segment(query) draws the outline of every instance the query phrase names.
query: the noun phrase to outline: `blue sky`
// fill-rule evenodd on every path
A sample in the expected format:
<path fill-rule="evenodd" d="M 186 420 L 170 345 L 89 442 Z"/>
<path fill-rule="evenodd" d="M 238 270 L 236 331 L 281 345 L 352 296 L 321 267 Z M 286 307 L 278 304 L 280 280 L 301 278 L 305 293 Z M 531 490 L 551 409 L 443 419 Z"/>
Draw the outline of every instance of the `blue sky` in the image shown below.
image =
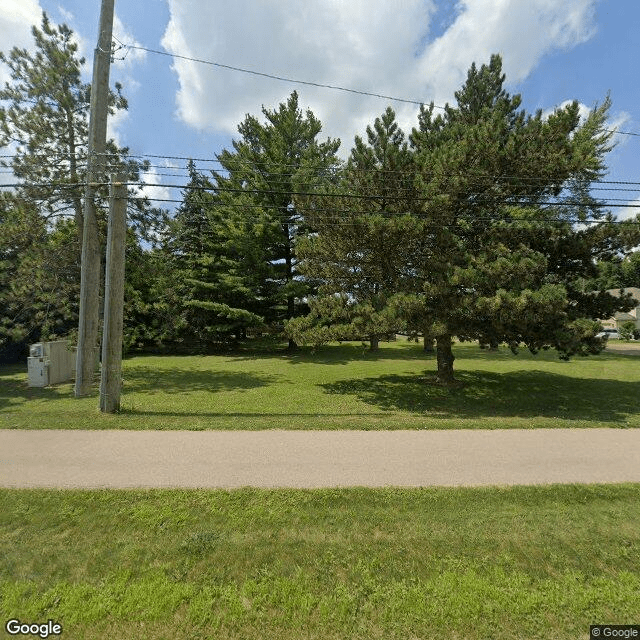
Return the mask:
<path fill-rule="evenodd" d="M 633 0 L 309 0 L 304 3 L 293 0 L 155 0 L 116 1 L 116 37 L 126 43 L 283 76 L 441 104 L 452 100 L 472 62 L 485 63 L 492 52 L 502 53 L 509 91 L 522 94 L 525 109 L 546 111 L 575 98 L 588 109 L 611 94 L 611 127 L 640 134 L 640 87 L 634 70 L 640 51 L 637 29 L 640 24 L 640 2 Z M 123 49 L 112 67 L 112 79 L 121 81 L 130 104 L 128 115 L 109 124 L 111 133 L 133 153 L 208 158 L 230 144 L 235 128 L 247 113 L 259 115 L 262 104 L 273 109 L 296 88 L 303 106 L 311 108 L 324 124 L 323 136 L 340 137 L 344 156 L 351 148 L 354 134 L 362 135 L 367 124 L 385 109 L 389 101 L 329 90 L 295 85 L 134 50 Z M 53 21 L 67 23 L 76 31 L 83 53 L 90 59 L 95 48 L 100 0 L 0 0 L 0 47 L 7 52 L 13 45 L 30 46 L 29 27 L 45 9 Z M 618 147 L 608 156 L 609 180 L 640 182 L 640 136 L 617 135 Z M 155 174 L 178 172 L 185 162 L 153 160 L 159 166 L 147 180 L 181 181 L 177 178 Z M 415 122 L 416 107 L 391 102 L 406 133 Z M 640 212 L 639 192 L 628 191 L 608 194 L 639 204 L 638 209 L 618 209 L 621 218 Z M 147 193 L 165 197 L 171 192 L 158 188 Z"/>

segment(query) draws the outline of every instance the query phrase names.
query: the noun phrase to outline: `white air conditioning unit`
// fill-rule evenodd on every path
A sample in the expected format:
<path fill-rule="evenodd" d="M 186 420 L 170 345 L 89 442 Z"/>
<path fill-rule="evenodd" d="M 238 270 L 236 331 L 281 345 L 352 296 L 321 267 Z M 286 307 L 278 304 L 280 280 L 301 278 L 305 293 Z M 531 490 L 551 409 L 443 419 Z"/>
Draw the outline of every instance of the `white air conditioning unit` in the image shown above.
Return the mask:
<path fill-rule="evenodd" d="M 30 346 L 30 357 L 35 358 L 39 358 L 44 357 L 44 350 L 43 343 L 37 343 Z"/>

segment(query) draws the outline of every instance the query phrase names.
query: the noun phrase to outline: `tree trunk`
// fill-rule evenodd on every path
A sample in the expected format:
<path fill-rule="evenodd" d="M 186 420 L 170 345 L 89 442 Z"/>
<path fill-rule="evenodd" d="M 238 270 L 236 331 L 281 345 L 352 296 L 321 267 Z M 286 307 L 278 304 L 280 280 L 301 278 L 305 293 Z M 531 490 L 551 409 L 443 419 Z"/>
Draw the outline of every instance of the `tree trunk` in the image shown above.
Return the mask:
<path fill-rule="evenodd" d="M 371 335 L 370 338 L 370 351 L 377 351 L 379 348 L 379 337 L 376 335 Z"/>
<path fill-rule="evenodd" d="M 440 383 L 445 384 L 451 384 L 455 382 L 453 369 L 454 357 L 452 350 L 452 340 L 450 334 L 436 337 L 437 374 L 437 378 Z"/>
<path fill-rule="evenodd" d="M 427 353 L 433 353 L 435 349 L 434 348 L 434 342 L 433 338 L 429 337 L 426 334 L 424 337 L 423 346 L 423 350 Z"/>
<path fill-rule="evenodd" d="M 283 230 L 285 234 L 285 253 L 286 275 L 286 283 L 288 284 L 292 282 L 294 278 L 293 267 L 293 262 L 292 239 L 288 222 L 283 225 Z M 287 319 L 292 319 L 295 315 L 295 296 L 289 295 L 287 298 Z M 289 338 L 288 345 L 288 350 L 293 351 L 297 349 L 297 343 L 291 338 Z"/>
<path fill-rule="evenodd" d="M 80 181 L 77 173 L 77 166 L 75 133 L 73 119 L 73 114 L 70 109 L 66 109 L 65 113 L 67 128 L 68 152 L 71 182 L 76 184 Z M 80 186 L 77 191 L 74 188 L 72 197 L 77 234 L 81 245 L 83 233 L 83 204 L 79 192 Z M 68 90 L 65 85 L 65 92 Z"/>

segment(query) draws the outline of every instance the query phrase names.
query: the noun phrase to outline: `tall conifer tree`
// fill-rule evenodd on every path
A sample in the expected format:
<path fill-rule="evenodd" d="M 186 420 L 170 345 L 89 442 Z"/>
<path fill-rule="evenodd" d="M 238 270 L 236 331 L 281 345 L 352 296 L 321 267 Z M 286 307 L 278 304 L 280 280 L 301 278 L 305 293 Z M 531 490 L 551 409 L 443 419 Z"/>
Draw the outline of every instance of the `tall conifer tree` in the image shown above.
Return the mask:
<path fill-rule="evenodd" d="M 402 323 L 388 303 L 398 290 L 404 267 L 401 256 L 405 241 L 408 205 L 412 194 L 411 159 L 404 136 L 396 121 L 394 111 L 389 107 L 367 130 L 367 142 L 356 136 L 354 145 L 339 182 L 322 197 L 303 198 L 302 202 L 311 205 L 304 212 L 315 233 L 306 239 L 301 247 L 303 272 L 318 278 L 321 282 L 320 295 L 310 300 L 311 314 L 288 323 L 287 330 L 292 336 L 308 342 L 312 335 L 315 342 L 335 339 L 364 338 L 369 340 L 372 350 L 376 350 L 380 337 L 398 330 Z"/>
<path fill-rule="evenodd" d="M 0 59 L 9 69 L 10 79 L 0 91 L 0 100 L 6 103 L 0 107 L 0 147 L 11 153 L 12 158 L 0 160 L 1 165 L 11 168 L 21 183 L 19 190 L 21 197 L 37 204 L 42 214 L 51 218 L 73 216 L 80 239 L 82 235 L 84 181 L 86 176 L 88 128 L 91 86 L 82 81 L 81 70 L 86 60 L 78 56 L 78 45 L 73 31 L 66 24 L 54 25 L 44 11 L 40 28 L 33 26 L 34 52 L 14 47 L 8 54 L 0 53 Z M 164 212 L 154 208 L 136 190 L 132 190 L 129 211 L 131 223 L 143 236 L 164 218 Z M 140 173 L 149 165 L 127 157 L 128 149 L 118 147 L 112 139 L 107 145 L 108 171 L 124 173 L 131 182 L 139 181 Z M 109 95 L 110 114 L 129 108 L 121 86 L 117 83 Z M 106 209 L 108 175 L 98 193 L 102 198 L 102 210 Z"/>
<path fill-rule="evenodd" d="M 596 274 L 595 261 L 627 252 L 640 242 L 639 220 L 613 225 L 611 216 L 590 193 L 589 184 L 605 175 L 605 156 L 611 147 L 611 134 L 605 127 L 609 101 L 594 109 L 583 123 L 576 102 L 544 118 L 542 111 L 530 116 L 520 109 L 521 99 L 506 92 L 500 56 L 493 56 L 489 64 L 471 67 L 465 84 L 456 94 L 456 106 L 447 105 L 443 114 L 434 115 L 434 105 L 420 110 L 417 127 L 411 134 L 412 200 L 408 204 L 409 216 L 398 211 L 386 225 L 392 235 L 397 224 L 405 227 L 396 294 L 388 302 L 410 331 L 422 332 L 437 339 L 437 380 L 445 385 L 454 383 L 452 342 L 454 338 L 490 343 L 507 342 L 514 351 L 523 344 L 533 352 L 543 348 L 555 347 L 562 357 L 599 352 L 603 345 L 595 335 L 598 329 L 597 318 L 606 318 L 632 305 L 631 300 L 585 289 L 584 282 Z M 349 254 L 362 258 L 369 249 L 369 237 L 363 233 L 363 242 Z"/>
<path fill-rule="evenodd" d="M 168 244 L 174 269 L 175 290 L 166 293 L 173 299 L 179 320 L 173 322 L 177 330 L 175 338 L 192 345 L 195 339 L 197 348 L 205 349 L 217 343 L 226 342 L 230 339 L 243 337 L 248 328 L 262 326 L 263 319 L 251 310 L 254 296 L 245 276 L 246 265 L 241 263 L 241 257 L 235 247 L 235 230 L 232 222 L 224 218 L 213 193 L 211 181 L 197 171 L 194 162 L 188 164 L 190 180 L 183 194 L 183 202 L 178 210 L 172 227 L 173 237 Z"/>
<path fill-rule="evenodd" d="M 305 297 L 313 291 L 313 284 L 302 278 L 298 268 L 297 246 L 299 239 L 307 234 L 308 227 L 296 204 L 295 194 L 314 189 L 331 178 L 338 161 L 335 154 L 340 144 L 339 140 L 317 141 L 322 125 L 310 110 L 301 112 L 297 93 L 293 92 L 290 97 L 275 110 L 262 109 L 265 123 L 250 115 L 237 127 L 241 137 L 233 142 L 233 150 L 226 150 L 217 156 L 223 169 L 213 172 L 213 183 L 216 193 L 216 205 L 228 220 L 233 221 L 237 234 L 236 250 L 243 256 L 256 298 L 257 305 L 254 311 L 276 326 L 306 310 Z"/>

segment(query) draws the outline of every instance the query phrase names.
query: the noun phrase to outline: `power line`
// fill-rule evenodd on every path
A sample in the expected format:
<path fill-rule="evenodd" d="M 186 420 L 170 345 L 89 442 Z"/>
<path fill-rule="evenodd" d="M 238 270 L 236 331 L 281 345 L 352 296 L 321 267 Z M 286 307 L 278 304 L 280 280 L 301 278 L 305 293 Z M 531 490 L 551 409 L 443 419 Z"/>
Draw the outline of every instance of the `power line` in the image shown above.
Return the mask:
<path fill-rule="evenodd" d="M 297 215 L 304 216 L 308 215 L 315 216 L 319 214 L 348 214 L 356 217 L 361 216 L 376 215 L 400 217 L 404 215 L 410 215 L 420 219 L 427 218 L 428 214 L 420 214 L 404 211 L 390 212 L 386 210 L 376 210 L 354 211 L 352 209 L 320 208 L 296 210 L 289 215 L 280 212 L 274 213 L 271 206 L 262 204 L 258 205 L 208 202 L 207 205 L 215 208 L 243 210 L 252 209 L 260 209 L 267 212 L 270 218 L 283 223 L 288 222 L 292 224 L 297 224 L 292 218 Z M 626 220 L 593 218 L 573 219 L 553 217 L 535 217 L 508 219 L 482 215 L 475 215 L 472 220 L 477 221 L 483 220 L 503 224 L 557 223 L 566 224 L 638 224 L 633 220 Z M 569 206 L 573 207 L 588 206 L 592 204 L 576 201 L 555 202 L 550 201 L 534 202 L 535 206 L 547 206 L 547 209 Z M 134 201 L 183 204 L 184 200 L 178 199 L 131 195 L 128 200 Z M 503 201 L 486 200 L 467 203 L 468 206 L 491 204 L 510 206 L 533 206 L 526 203 Z M 352 198 L 357 197 L 361 200 L 379 202 L 381 198 L 373 196 L 355 196 L 351 194 L 336 194 L 341 197 Z M 328 222 L 333 224 L 356 225 L 354 221 L 333 219 Z M 626 204 L 611 204 L 611 208 L 639 208 L 638 205 Z M 136 183 L 128 183 L 138 186 L 153 186 Z M 397 198 L 404 201 L 409 198 Z M 451 226 L 444 222 L 442 226 Z M 327 224 L 325 216 L 323 224 Z"/>
<path fill-rule="evenodd" d="M 463 173 L 447 174 L 440 174 L 444 177 L 452 177 L 457 176 L 491 180 L 517 180 L 524 184 L 529 183 L 534 184 L 544 181 L 549 181 L 548 177 L 529 176 L 525 178 L 521 176 L 504 174 L 498 175 L 467 170 Z M 158 154 L 125 154 L 121 156 L 114 154 L 107 153 L 100 154 L 108 157 L 143 158 L 154 158 L 172 160 L 181 160 L 222 164 L 221 160 L 209 158 L 195 158 L 187 156 L 162 155 Z M 273 170 L 280 168 L 292 168 L 299 169 L 300 165 L 282 163 L 274 164 L 256 161 L 242 160 L 231 169 L 224 168 L 219 172 L 228 172 L 237 170 L 237 166 L 248 169 L 254 169 L 258 167 L 267 167 Z M 351 167 L 348 172 L 359 174 L 370 173 L 380 175 L 411 175 L 413 170 L 391 170 L 374 168 L 370 169 L 355 168 Z M 593 184 L 633 185 L 640 186 L 640 181 L 603 180 L 598 179 L 589 181 Z M 336 166 L 335 170 L 328 170 L 321 168 L 310 170 L 310 172 L 329 177 L 333 177 L 341 169 Z M 296 174 L 292 173 L 272 173 L 269 177 L 289 177 Z M 108 165 L 108 170 L 123 167 L 122 163 Z M 149 165 L 155 168 L 175 168 L 162 165 Z M 188 171 L 188 167 L 177 167 L 176 170 Z M 0 155 L 0 158 L 11 158 L 15 155 Z M 50 158 L 51 156 L 43 155 L 34 157 Z M 144 173 L 145 169 L 141 167 L 140 171 Z M 629 192 L 633 189 L 624 189 Z M 85 165 L 81 163 L 80 168 Z M 181 186 L 177 188 L 186 188 Z"/>
<path fill-rule="evenodd" d="M 207 187 L 195 185 L 152 183 L 138 181 L 124 183 L 128 186 L 142 188 L 146 187 L 157 188 L 168 188 L 187 189 L 193 191 L 220 193 L 233 193 L 251 195 L 277 195 L 334 198 L 340 198 L 375 201 L 385 200 L 398 201 L 410 200 L 420 202 L 430 201 L 433 197 L 393 196 L 327 192 L 301 191 L 281 191 L 273 189 L 255 189 L 224 187 Z M 531 203 L 536 205 L 543 204 L 553 205 L 590 206 L 599 205 L 599 203 L 584 201 L 569 200 L 556 202 L 539 202 Z M 55 187 L 62 189 L 74 189 L 88 184 L 84 183 L 63 184 L 47 183 L 38 183 L 27 185 L 33 188 Z M 639 204 L 623 204 L 619 205 L 609 205 L 615 207 L 623 207 L 638 208 Z M 109 182 L 91 182 L 92 187 L 108 186 Z M 608 198 L 606 202 L 613 201 L 629 202 L 627 199 Z M 8 185 L 0 185 L 0 187 L 16 187 L 25 185 L 16 183 Z M 526 194 L 519 195 L 517 194 L 512 197 L 518 199 L 527 198 Z M 521 204 L 525 206 L 529 203 L 519 203 L 506 200 L 505 204 Z M 600 206 L 608 206 L 604 204 Z"/>
<path fill-rule="evenodd" d="M 605 187 L 591 187 L 589 191 L 618 192 L 640 192 L 640 188 L 627 188 Z M 173 177 L 186 178 L 185 174 L 181 174 L 158 172 L 154 172 L 152 176 L 163 177 Z M 270 177 L 276 179 L 290 177 L 296 174 L 276 174 Z M 394 191 L 409 191 L 412 187 L 394 187 Z M 324 183 L 313 184 L 313 183 L 308 186 L 319 187 L 324 186 Z M 629 199 L 607 198 L 607 201 L 615 200 L 626 201 Z M 523 197 L 535 197 L 535 194 L 519 194 Z M 170 186 L 168 185 L 152 185 L 149 183 L 141 183 L 142 185 L 151 186 Z M 187 190 L 192 186 L 188 184 L 180 187 Z M 217 188 L 212 185 L 212 189 L 214 190 Z M 156 168 L 162 168 L 159 164 Z M 177 187 L 170 187 L 173 188 L 179 188 Z"/>
<path fill-rule="evenodd" d="M 382 210 L 366 212 L 358 212 L 354 215 L 362 219 L 358 221 L 330 218 L 326 214 L 338 215 L 343 214 L 354 214 L 353 210 L 343 209 L 314 209 L 312 223 L 304 222 L 308 226 L 315 228 L 321 226 L 355 226 L 359 227 L 366 226 L 366 218 L 362 216 L 377 215 L 382 216 L 388 219 L 392 217 L 400 217 L 408 215 L 420 219 L 428 219 L 427 215 L 417 216 L 413 213 L 405 211 L 391 212 Z M 500 225 L 528 225 L 537 223 L 544 224 L 554 223 L 561 224 L 582 224 L 603 225 L 636 224 L 631 220 L 616 220 L 589 218 L 581 219 L 553 218 L 549 217 L 521 218 L 515 218 L 507 219 L 481 215 L 474 216 L 472 221 L 487 221 L 496 223 Z M 266 209 L 261 205 L 217 205 L 222 209 L 235 209 L 239 210 L 254 209 Z M 286 216 L 272 213 L 268 216 L 277 222 L 295 225 L 297 223 Z M 148 198 L 152 201 L 159 202 L 179 203 L 183 201 L 172 199 Z M 462 226 L 462 222 L 452 223 L 437 222 L 439 226 L 448 227 L 457 227 Z M 214 231 L 200 230 L 206 235 L 215 235 Z M 252 221 L 262 221 L 257 217 L 252 217 Z M 321 225 L 312 224 L 317 220 Z M 304 211 L 297 215 L 306 215 Z M 326 215 L 318 217 L 318 213 Z M 464 222 L 469 223 L 468 218 Z"/>
<path fill-rule="evenodd" d="M 217 62 L 154 49 L 138 45 L 120 43 L 122 48 L 145 51 L 154 54 L 216 67 L 228 70 L 290 83 L 329 89 L 346 92 L 354 94 L 379 98 L 407 104 L 412 104 L 423 107 L 427 102 L 381 94 L 335 85 L 296 79 L 225 64 Z M 623 131 L 615 129 L 600 129 L 607 133 L 640 137 L 640 133 Z M 430 103 L 434 108 L 445 111 L 449 105 L 444 107 Z"/>
<path fill-rule="evenodd" d="M 532 183 L 550 180 L 546 177 L 540 177 L 530 176 L 525 179 L 521 176 L 511 175 L 496 175 L 468 170 L 464 173 L 454 174 L 443 174 L 443 177 L 460 176 L 468 176 L 491 179 L 528 181 Z M 222 164 L 221 160 L 208 158 L 196 158 L 185 156 L 176 156 L 152 154 L 128 154 L 124 157 L 143 158 L 155 158 L 173 160 L 181 160 Z M 300 165 L 281 163 L 273 165 L 267 162 L 256 162 L 244 160 L 237 164 L 242 168 L 252 169 L 256 167 L 283 168 L 294 168 L 299 169 Z M 348 170 L 357 173 L 373 173 L 385 175 L 389 174 L 406 175 L 411 175 L 413 171 L 407 170 L 365 169 L 352 168 Z M 597 184 L 640 185 L 640 181 L 626 181 L 592 180 L 591 183 Z M 319 175 L 333 175 L 333 173 L 324 169 L 317 169 Z M 226 171 L 237 170 L 235 166 L 233 169 L 222 169 Z M 160 165 L 154 165 L 158 168 L 165 168 Z M 288 176 L 295 174 L 278 174 Z"/>
<path fill-rule="evenodd" d="M 424 101 L 420 101 L 396 97 L 333 85 L 309 81 L 294 79 L 282 76 L 257 71 L 215 62 L 162 51 L 141 46 L 135 45 L 125 45 L 127 48 L 140 50 L 155 54 L 198 63 L 252 75 L 258 76 L 289 83 L 331 89 L 366 96 L 376 97 L 393 101 L 417 105 L 420 106 L 425 104 Z M 435 108 L 444 110 L 446 108 L 434 105 Z"/>
<path fill-rule="evenodd" d="M 377 201 L 384 200 L 401 201 L 409 199 L 413 201 L 430 201 L 431 197 L 396 196 L 353 194 L 347 193 L 295 192 L 260 189 L 188 186 L 171 184 L 155 183 L 128 183 L 132 185 L 155 187 L 178 188 L 207 192 L 216 192 L 261 195 L 284 195 L 318 197 L 329 197 Z M 592 206 L 600 204 L 578 201 L 569 201 L 565 204 L 574 206 Z M 609 205 L 603 204 L 603 206 L 640 208 L 638 204 Z M 628 199 L 618 198 L 607 198 L 605 202 L 628 202 Z M 534 196 L 523 194 L 512 196 L 520 199 Z M 564 204 L 560 202 L 537 202 L 533 204 Z"/>
<path fill-rule="evenodd" d="M 213 61 L 172 53 L 138 45 L 125 44 L 117 40 L 120 46 L 117 50 L 124 48 L 131 50 L 139 50 L 158 55 L 197 63 L 243 73 L 290 83 L 329 89 L 360 95 L 373 97 L 420 106 L 428 104 L 424 101 L 404 98 L 360 90 L 336 85 L 296 79 L 225 64 Z M 624 135 L 636 137 L 640 137 L 640 133 L 624 131 L 617 129 L 601 129 L 602 132 L 618 135 Z M 433 104 L 434 108 L 445 111 L 447 107 Z M 34 99 L 30 100 L 25 99 L 26 102 L 38 103 L 39 101 Z M 50 106 L 59 107 L 57 103 L 45 103 Z M 78 146 L 86 146 L 80 142 Z M 86 105 L 87 110 L 90 105 Z"/>
<path fill-rule="evenodd" d="M 426 202 L 433 199 L 430 197 L 418 197 L 410 195 L 392 196 L 345 193 L 327 193 L 308 191 L 300 191 L 294 192 L 263 189 L 255 189 L 220 187 L 210 187 L 187 185 L 138 182 L 127 182 L 126 186 L 142 189 L 146 187 L 153 188 L 176 188 L 209 193 L 228 193 L 244 195 L 295 196 L 329 198 L 340 198 L 361 201 L 399 201 Z M 498 200 L 485 198 L 480 193 L 480 199 L 476 203 L 493 203 L 517 206 L 567 206 L 582 207 L 639 208 L 640 205 L 628 203 L 628 199 L 614 198 L 608 198 L 602 202 L 593 202 L 577 200 L 545 201 L 537 199 L 537 195 L 525 194 L 514 195 L 511 199 Z M 43 183 L 29 184 L 30 188 L 43 188 L 76 189 L 87 185 L 87 182 L 67 184 Z M 141 196 L 140 199 L 182 203 L 184 200 L 164 199 L 154 199 L 148 196 Z M 18 183 L 1 185 L 0 188 L 16 188 L 25 185 Z M 108 182 L 90 183 L 93 188 L 108 186 Z M 527 198 L 534 199 L 534 202 L 526 202 Z M 627 204 L 615 204 L 623 201 Z"/>

